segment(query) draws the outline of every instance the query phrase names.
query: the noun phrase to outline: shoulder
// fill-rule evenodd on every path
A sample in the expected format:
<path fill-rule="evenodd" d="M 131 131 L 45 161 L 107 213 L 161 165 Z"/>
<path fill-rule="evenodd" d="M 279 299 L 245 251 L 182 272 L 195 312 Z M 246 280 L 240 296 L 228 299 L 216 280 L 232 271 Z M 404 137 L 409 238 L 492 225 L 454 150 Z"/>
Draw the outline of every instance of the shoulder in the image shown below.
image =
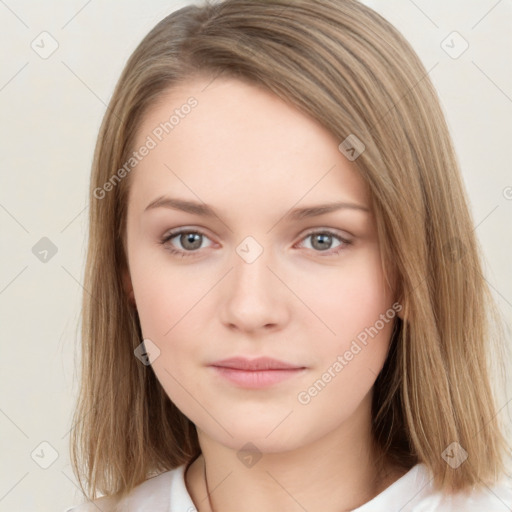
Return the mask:
<path fill-rule="evenodd" d="M 512 489 L 509 483 L 502 482 L 494 487 L 488 487 L 476 491 L 460 493 L 449 495 L 443 495 L 439 493 L 434 493 L 420 502 L 416 507 L 414 507 L 412 512 L 457 512 L 461 511 L 468 512 L 504 512 L 512 510 Z"/>
<path fill-rule="evenodd" d="M 450 494 L 444 494 L 439 492 L 433 491 L 429 485 L 427 491 L 419 501 L 412 507 L 411 512 L 458 512 L 462 511 L 467 512 L 504 512 L 512 510 L 512 484 L 509 477 L 504 476 L 498 483 L 491 487 L 485 486 L 475 490 Z M 419 471 L 426 471 L 425 467 L 421 467 Z"/>
<path fill-rule="evenodd" d="M 85 503 L 68 508 L 63 512 L 96 512 L 99 510 L 106 512 L 114 512 L 114 508 L 116 504 L 116 500 L 115 500 L 110 497 L 102 497 L 95 500 Z"/>
<path fill-rule="evenodd" d="M 99 510 L 106 512 L 114 512 L 114 508 L 117 501 L 107 495 L 80 505 L 76 505 L 73 507 L 68 508 L 63 512 L 96 512 Z"/>
<path fill-rule="evenodd" d="M 452 494 L 444 494 L 433 489 L 433 478 L 425 465 L 420 463 L 416 465 L 377 496 L 353 512 L 380 512 L 384 510 L 400 510 L 400 512 L 510 512 L 512 508 L 512 488 L 509 477 L 505 477 L 495 486 L 467 492 Z"/>
<path fill-rule="evenodd" d="M 188 504 L 190 498 L 186 490 L 184 479 L 184 471 L 185 465 L 179 467 L 148 479 L 137 486 L 126 497 L 121 500 L 116 499 L 110 496 L 105 496 L 97 499 L 90 502 L 66 509 L 64 512 L 97 512 L 99 508 L 103 512 L 169 512 L 171 503 L 176 504 L 183 502 Z M 178 512 L 182 510 L 177 508 Z M 175 508 L 173 505 L 173 512 Z"/>

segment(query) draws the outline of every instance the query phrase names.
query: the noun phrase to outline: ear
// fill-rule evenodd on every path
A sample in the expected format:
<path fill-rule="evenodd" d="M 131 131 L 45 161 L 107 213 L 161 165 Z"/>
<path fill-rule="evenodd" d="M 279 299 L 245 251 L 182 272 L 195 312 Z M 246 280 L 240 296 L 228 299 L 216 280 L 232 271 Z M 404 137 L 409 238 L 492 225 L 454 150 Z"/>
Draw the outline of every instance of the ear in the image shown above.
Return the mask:
<path fill-rule="evenodd" d="M 135 299 L 133 287 L 129 270 L 125 265 L 122 271 L 122 282 L 124 291 L 130 304 L 131 305 L 136 308 L 136 304 Z"/>

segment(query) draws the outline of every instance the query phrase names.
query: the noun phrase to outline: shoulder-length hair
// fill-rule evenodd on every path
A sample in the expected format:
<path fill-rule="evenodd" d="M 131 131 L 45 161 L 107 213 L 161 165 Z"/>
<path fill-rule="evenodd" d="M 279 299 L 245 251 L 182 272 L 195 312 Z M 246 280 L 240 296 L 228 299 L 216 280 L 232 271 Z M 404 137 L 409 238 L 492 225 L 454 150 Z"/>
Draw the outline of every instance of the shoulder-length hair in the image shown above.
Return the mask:
<path fill-rule="evenodd" d="M 502 350 L 492 328 L 496 311 L 482 273 L 481 261 L 458 164 L 436 92 L 422 63 L 401 34 L 376 12 L 354 0 L 229 0 L 213 3 L 207 0 L 200 6 L 191 5 L 170 14 L 152 29 L 128 59 L 110 102 L 97 139 L 90 186 L 90 224 L 83 299 L 81 385 L 70 442 L 73 467 L 83 491 L 94 500 L 98 492 L 122 497 L 145 479 L 193 460 L 200 452 L 195 426 L 179 411 L 166 394 L 150 366 L 142 365 L 133 352 L 142 340 L 139 318 L 124 289 L 122 274 L 127 268 L 124 241 L 129 172 L 135 136 L 146 112 L 168 89 L 197 75 L 214 79 L 221 74 L 261 86 L 315 119 L 342 142 L 352 135 L 364 144 L 364 150 L 353 163 L 371 191 L 385 273 L 395 275 L 404 318 L 397 321 L 386 363 L 375 383 L 372 410 L 373 440 L 389 460 L 405 469 L 422 461 L 433 474 L 435 487 L 450 492 L 495 482 L 504 470 L 504 454 L 509 449 L 497 416 L 496 399 L 491 379 L 490 351 Z M 456 469 L 447 463 L 446 449 L 466 450 L 469 458 Z"/>

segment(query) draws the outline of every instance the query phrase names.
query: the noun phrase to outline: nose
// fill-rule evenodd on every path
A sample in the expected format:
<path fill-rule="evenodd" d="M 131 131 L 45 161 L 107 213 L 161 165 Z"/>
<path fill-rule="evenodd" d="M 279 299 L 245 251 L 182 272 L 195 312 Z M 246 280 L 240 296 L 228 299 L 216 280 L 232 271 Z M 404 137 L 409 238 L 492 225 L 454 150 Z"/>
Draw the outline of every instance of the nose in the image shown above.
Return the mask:
<path fill-rule="evenodd" d="M 221 313 L 221 320 L 228 328 L 250 333 L 272 331 L 283 328 L 289 319 L 290 313 L 288 305 L 290 293 L 278 278 L 266 251 L 261 254 L 255 261 L 247 262 L 236 253 L 233 258 L 233 269 L 224 281 L 222 292 Z"/>

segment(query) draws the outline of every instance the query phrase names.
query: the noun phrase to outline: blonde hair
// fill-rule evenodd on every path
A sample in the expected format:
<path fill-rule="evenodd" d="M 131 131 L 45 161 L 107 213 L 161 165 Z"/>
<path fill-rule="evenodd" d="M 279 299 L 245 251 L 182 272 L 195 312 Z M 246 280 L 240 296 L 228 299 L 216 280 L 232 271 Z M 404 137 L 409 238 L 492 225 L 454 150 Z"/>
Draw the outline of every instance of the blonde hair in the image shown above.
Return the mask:
<path fill-rule="evenodd" d="M 407 469 L 421 461 L 432 471 L 435 487 L 450 492 L 495 482 L 504 470 L 504 453 L 509 449 L 499 423 L 491 379 L 489 352 L 502 349 L 491 331 L 493 304 L 485 282 L 470 214 L 450 137 L 435 90 L 422 63 L 398 31 L 373 10 L 353 0 L 230 0 L 181 8 L 158 23 L 133 52 L 119 80 L 100 129 L 93 162 L 90 191 L 90 226 L 82 312 L 82 378 L 71 439 L 72 464 L 83 491 L 93 500 L 98 492 L 122 497 L 146 478 L 188 462 L 200 454 L 195 426 L 170 401 L 151 368 L 140 363 L 132 351 L 143 341 L 137 315 L 123 287 L 122 273 L 127 267 L 124 244 L 129 177 L 112 182 L 112 177 L 129 160 L 137 131 L 147 110 L 166 91 L 198 74 L 213 79 L 220 74 L 260 85 L 318 121 L 341 142 L 353 133 L 366 147 L 354 163 L 370 189 L 386 273 L 397 276 L 397 292 L 403 307 L 403 320 L 397 320 L 386 364 L 375 382 L 372 412 L 373 442 L 392 463 Z M 454 470 L 441 455 L 455 441 L 468 452 L 468 459 Z M 112 187 L 99 198 L 98 190 L 110 180 Z"/>

